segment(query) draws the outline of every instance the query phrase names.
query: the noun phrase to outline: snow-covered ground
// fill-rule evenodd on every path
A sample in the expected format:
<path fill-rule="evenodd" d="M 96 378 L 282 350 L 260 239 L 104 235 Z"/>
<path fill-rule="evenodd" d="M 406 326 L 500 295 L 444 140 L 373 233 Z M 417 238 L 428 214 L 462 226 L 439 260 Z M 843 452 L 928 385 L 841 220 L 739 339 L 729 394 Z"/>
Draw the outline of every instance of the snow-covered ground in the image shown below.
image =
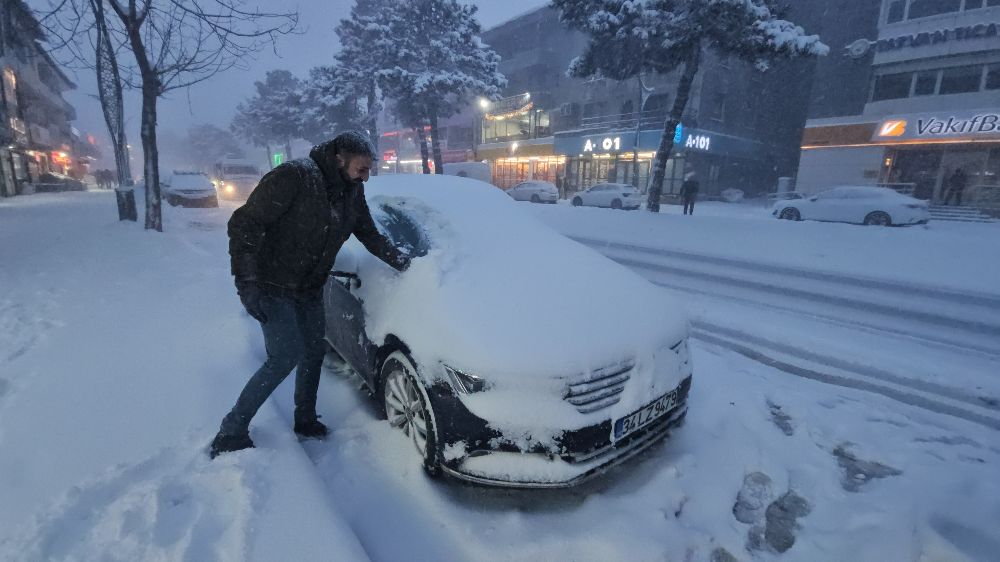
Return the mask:
<path fill-rule="evenodd" d="M 224 223 L 232 209 L 165 209 L 165 234 L 117 222 L 112 193 L 39 194 L 0 202 L 0 560 L 530 560 L 731 560 L 903 560 L 993 560 L 1000 549 L 1000 451 L 998 357 L 989 342 L 947 336 L 991 329 L 999 323 L 991 299 L 1000 295 L 1000 227 L 935 223 L 923 228 L 888 229 L 777 221 L 750 207 L 700 204 L 694 217 L 616 211 L 522 204 L 524 211 L 620 261 L 685 301 L 693 317 L 695 376 L 687 422 L 668 442 L 578 489 L 539 492 L 488 489 L 425 477 L 407 439 L 381 422 L 351 374 L 328 368 L 320 387 L 319 411 L 335 431 L 328 441 L 299 444 L 291 431 L 291 381 L 285 383 L 254 420 L 252 435 L 259 448 L 208 460 L 204 448 L 263 352 L 258 329 L 241 309 L 229 276 Z M 775 268 L 834 273 L 827 281 Z M 906 285 L 914 298 L 894 297 L 892 288 Z M 887 307 L 851 307 L 868 299 Z M 926 328 L 942 321 L 939 335 Z"/>

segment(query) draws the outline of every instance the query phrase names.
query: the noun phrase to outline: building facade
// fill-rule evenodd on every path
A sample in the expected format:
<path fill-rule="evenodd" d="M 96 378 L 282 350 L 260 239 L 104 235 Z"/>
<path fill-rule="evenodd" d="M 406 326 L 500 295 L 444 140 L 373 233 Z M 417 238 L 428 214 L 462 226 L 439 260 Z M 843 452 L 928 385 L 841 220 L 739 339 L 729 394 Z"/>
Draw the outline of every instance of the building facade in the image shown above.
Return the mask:
<path fill-rule="evenodd" d="M 41 28 L 28 7 L 20 0 L 3 1 L 0 10 L 0 110 L 0 196 L 11 196 L 23 193 L 43 174 L 53 172 L 62 174 L 73 173 L 79 169 L 78 153 L 82 152 L 83 143 L 69 123 L 75 118 L 75 110 L 62 97 L 62 93 L 76 87 L 39 44 L 43 37 Z"/>
<path fill-rule="evenodd" d="M 561 184 L 567 193 L 606 181 L 629 183 L 647 189 L 654 157 L 677 87 L 679 73 L 646 76 L 644 82 L 652 91 L 643 104 L 638 80 L 622 82 L 603 79 L 580 80 L 566 77 L 566 68 L 586 48 L 586 35 L 562 27 L 555 9 L 545 7 L 527 13 L 484 32 L 483 39 L 503 57 L 500 69 L 508 79 L 507 98 L 483 105 L 474 156 L 492 163 L 494 184 L 505 189 L 525 179 L 542 179 Z M 689 170 L 700 174 L 703 194 L 712 196 L 728 188 L 739 188 L 750 194 L 773 190 L 779 176 L 792 175 L 797 167 L 801 130 L 806 117 L 812 61 L 784 62 L 763 73 L 746 63 L 707 51 L 697 75 L 667 169 L 664 193 L 668 199 L 679 191 L 682 176 Z"/>
<path fill-rule="evenodd" d="M 875 35 L 859 35 L 848 47 L 845 56 L 870 57 L 871 64 L 862 75 L 867 76 L 864 107 L 854 113 L 808 120 L 803 137 L 797 188 L 808 193 L 845 183 L 884 185 L 939 204 L 950 198 L 957 172 L 964 176 L 962 204 L 1000 209 L 1000 0 L 882 0 L 874 17 Z"/>

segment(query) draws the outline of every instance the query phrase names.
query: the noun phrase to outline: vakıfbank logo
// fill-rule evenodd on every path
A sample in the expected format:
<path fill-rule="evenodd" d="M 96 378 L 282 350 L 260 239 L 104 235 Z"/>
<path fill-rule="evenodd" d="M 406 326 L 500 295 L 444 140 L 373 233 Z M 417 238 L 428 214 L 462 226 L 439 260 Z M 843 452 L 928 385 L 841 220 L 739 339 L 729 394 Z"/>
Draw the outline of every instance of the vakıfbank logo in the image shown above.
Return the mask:
<path fill-rule="evenodd" d="M 898 137 L 904 135 L 906 131 L 906 127 L 907 123 L 906 120 L 889 120 L 883 123 L 879 131 L 879 137 Z"/>

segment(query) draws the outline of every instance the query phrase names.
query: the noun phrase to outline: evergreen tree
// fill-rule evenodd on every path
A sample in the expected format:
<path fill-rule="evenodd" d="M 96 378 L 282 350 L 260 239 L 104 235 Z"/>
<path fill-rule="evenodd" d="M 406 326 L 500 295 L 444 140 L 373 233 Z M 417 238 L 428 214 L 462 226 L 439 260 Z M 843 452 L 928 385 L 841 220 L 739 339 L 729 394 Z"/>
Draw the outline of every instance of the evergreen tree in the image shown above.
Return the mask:
<path fill-rule="evenodd" d="M 684 66 L 670 114 L 666 120 L 657 152 L 647 206 L 650 211 L 658 212 L 667 161 L 673 149 L 675 132 L 685 109 L 704 49 L 710 49 L 723 56 L 731 55 L 754 64 L 762 71 L 766 70 L 770 61 L 783 58 L 825 55 L 829 50 L 816 35 L 806 35 L 802 28 L 782 18 L 783 12 L 776 0 L 553 0 L 552 6 L 560 11 L 560 21 L 589 35 L 588 44 L 583 54 L 571 63 L 569 74 L 576 77 L 600 76 L 620 80 L 635 77 L 644 72 L 670 73 Z"/>
<path fill-rule="evenodd" d="M 496 99 L 507 80 L 498 71 L 500 57 L 480 40 L 481 27 L 475 17 L 477 7 L 460 4 L 457 0 L 412 0 L 408 2 L 394 2 L 395 9 L 382 14 L 382 34 L 391 40 L 379 54 L 382 58 L 377 66 L 381 81 L 390 97 L 394 98 L 399 115 L 406 125 L 416 127 L 422 135 L 424 122 L 430 126 L 430 135 L 436 174 L 443 172 L 438 126 L 439 119 L 450 117 L 466 107 L 476 95 Z"/>
<path fill-rule="evenodd" d="M 359 100 L 355 95 L 350 83 L 346 82 L 336 66 L 320 66 L 310 69 L 309 78 L 303 81 L 301 103 L 302 108 L 300 116 L 302 137 L 312 142 L 318 143 L 331 139 L 344 130 L 367 129 L 367 113 L 361 109 Z"/>
<path fill-rule="evenodd" d="M 237 106 L 237 112 L 231 127 L 234 132 L 257 146 L 266 147 L 270 156 L 270 147 L 276 145 L 284 145 L 287 159 L 292 159 L 291 140 L 303 137 L 302 100 L 302 82 L 286 70 L 273 70 L 266 73 L 265 80 L 255 82 L 256 95 Z"/>
<path fill-rule="evenodd" d="M 212 165 L 226 157 L 242 158 L 245 154 L 239 143 L 231 132 L 210 124 L 201 124 L 191 127 L 187 132 L 184 147 L 186 159 L 197 166 L 201 171 L 210 172 Z"/>

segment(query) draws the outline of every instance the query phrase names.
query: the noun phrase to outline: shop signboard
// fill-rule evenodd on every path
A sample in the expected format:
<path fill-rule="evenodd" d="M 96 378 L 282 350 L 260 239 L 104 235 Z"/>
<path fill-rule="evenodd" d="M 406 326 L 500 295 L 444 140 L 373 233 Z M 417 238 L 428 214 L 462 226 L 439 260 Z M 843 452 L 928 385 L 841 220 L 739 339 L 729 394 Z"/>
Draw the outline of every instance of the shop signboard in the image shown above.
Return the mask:
<path fill-rule="evenodd" d="M 995 110 L 964 111 L 918 114 L 888 117 L 882 120 L 872 136 L 872 142 L 934 140 L 963 140 L 1000 139 L 1000 109 Z"/>

